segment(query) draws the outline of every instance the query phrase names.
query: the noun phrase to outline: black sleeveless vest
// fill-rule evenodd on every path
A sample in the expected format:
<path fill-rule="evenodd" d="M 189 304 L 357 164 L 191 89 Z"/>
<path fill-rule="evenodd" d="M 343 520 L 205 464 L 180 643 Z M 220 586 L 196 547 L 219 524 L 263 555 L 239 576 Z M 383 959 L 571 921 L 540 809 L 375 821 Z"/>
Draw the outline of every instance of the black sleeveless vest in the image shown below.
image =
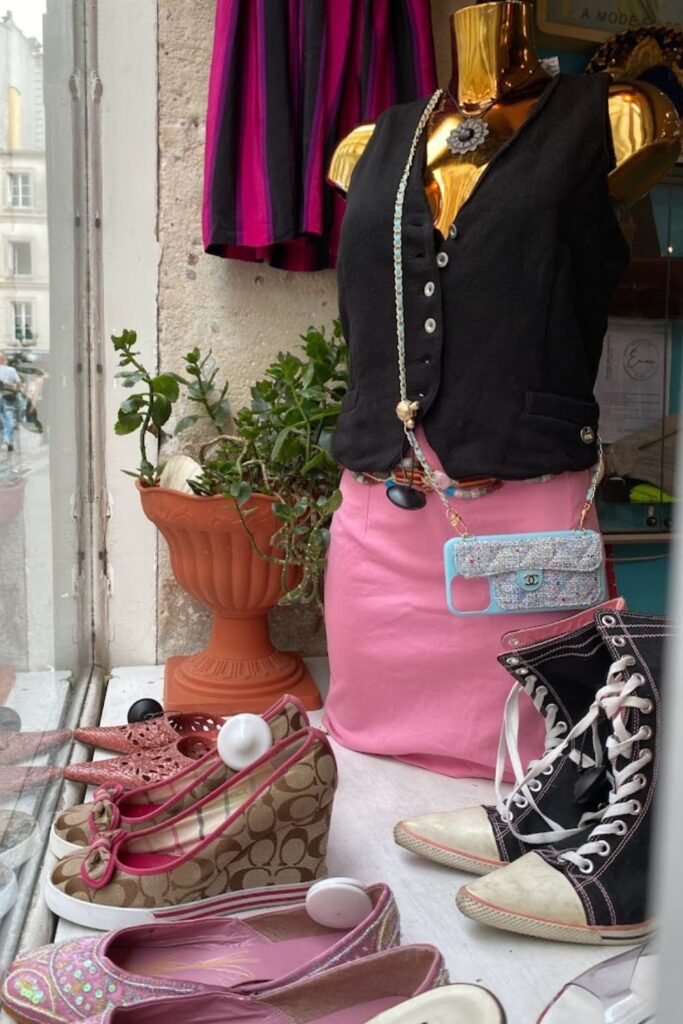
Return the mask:
<path fill-rule="evenodd" d="M 406 192 L 402 231 L 408 396 L 423 406 L 418 420 L 451 478 L 483 474 L 511 480 L 586 468 L 595 463 L 599 409 L 592 394 L 607 323 L 608 301 L 630 255 L 608 195 L 607 175 L 614 162 L 607 108 L 609 80 L 605 75 L 560 76 L 553 79 L 523 125 L 496 154 L 458 215 L 445 242 L 435 231 L 423 184 L 427 132 L 423 133 Z M 354 470 L 388 473 L 406 449 L 403 428 L 394 412 L 399 393 L 393 276 L 392 225 L 397 188 L 425 101 L 394 106 L 383 114 L 352 176 L 340 243 L 338 274 L 341 319 L 350 354 L 350 382 L 332 447 L 339 462 Z"/>

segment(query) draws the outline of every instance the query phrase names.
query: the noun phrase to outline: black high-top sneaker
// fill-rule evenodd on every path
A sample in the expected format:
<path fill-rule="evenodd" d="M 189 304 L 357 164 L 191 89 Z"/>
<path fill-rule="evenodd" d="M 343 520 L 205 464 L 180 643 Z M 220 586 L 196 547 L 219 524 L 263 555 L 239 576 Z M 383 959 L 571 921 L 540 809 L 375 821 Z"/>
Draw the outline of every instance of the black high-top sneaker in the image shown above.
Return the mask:
<path fill-rule="evenodd" d="M 608 945 L 641 942 L 653 926 L 647 907 L 653 805 L 660 764 L 658 733 L 662 713 L 660 695 L 664 641 L 673 634 L 672 624 L 661 617 L 604 611 L 597 616 L 599 628 L 613 661 L 605 685 L 596 693 L 595 712 L 611 725 L 606 747 L 613 779 L 609 801 L 600 821 L 581 843 L 566 851 L 550 846 L 528 854 L 500 871 L 464 886 L 457 895 L 457 907 L 468 917 L 497 928 L 553 940 Z"/>
<path fill-rule="evenodd" d="M 425 814 L 398 822 L 393 833 L 396 843 L 414 853 L 460 870 L 483 875 L 507 865 L 531 850 L 552 841 L 572 847 L 580 825 L 590 823 L 597 808 L 604 803 L 610 790 L 605 770 L 595 766 L 601 760 L 602 750 L 595 758 L 592 744 L 583 736 L 578 744 L 569 744 L 556 762 L 548 764 L 543 773 L 506 799 L 502 796 L 498 779 L 498 803 L 494 806 L 480 806 Z M 509 732 L 509 720 L 517 720 L 515 703 L 523 690 L 546 721 L 545 750 L 539 752 L 539 758 L 566 744 L 566 737 L 585 716 L 604 680 L 612 660 L 596 623 L 596 612 L 612 613 L 624 608 L 624 600 L 618 599 L 559 621 L 507 634 L 503 641 L 508 651 L 497 660 L 513 677 L 516 684 L 508 702 L 502 736 Z M 499 759 L 499 776 L 504 766 L 502 755 Z M 518 764 L 517 776 L 524 775 Z M 603 724 L 604 740 L 608 730 Z"/>

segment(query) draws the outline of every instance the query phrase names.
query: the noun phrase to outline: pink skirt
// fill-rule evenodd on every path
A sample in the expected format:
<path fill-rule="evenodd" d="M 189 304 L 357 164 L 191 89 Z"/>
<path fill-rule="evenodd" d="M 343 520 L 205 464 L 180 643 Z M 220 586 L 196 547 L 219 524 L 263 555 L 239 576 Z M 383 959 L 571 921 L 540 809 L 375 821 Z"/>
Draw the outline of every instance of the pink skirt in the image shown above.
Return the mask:
<path fill-rule="evenodd" d="M 343 746 L 363 752 L 386 755 L 450 776 L 493 778 L 505 700 L 513 681 L 496 659 L 503 650 L 500 637 L 511 631 L 563 618 L 559 613 L 453 616 L 446 605 L 442 546 L 454 535 L 437 495 L 430 494 L 425 509 L 405 512 L 388 501 L 384 484 L 361 484 L 346 470 L 342 480 L 343 503 L 333 520 L 325 589 L 326 625 L 332 684 L 326 706 L 325 725 Z M 545 482 L 510 482 L 482 497 L 454 502 L 473 535 L 568 529 L 577 523 L 591 475 L 587 471 L 560 474 Z M 521 702 L 520 751 L 523 763 L 543 753 L 544 722 L 529 700 Z M 432 466 L 441 468 L 432 450 L 424 445 Z M 598 529 L 594 512 L 586 525 Z"/>

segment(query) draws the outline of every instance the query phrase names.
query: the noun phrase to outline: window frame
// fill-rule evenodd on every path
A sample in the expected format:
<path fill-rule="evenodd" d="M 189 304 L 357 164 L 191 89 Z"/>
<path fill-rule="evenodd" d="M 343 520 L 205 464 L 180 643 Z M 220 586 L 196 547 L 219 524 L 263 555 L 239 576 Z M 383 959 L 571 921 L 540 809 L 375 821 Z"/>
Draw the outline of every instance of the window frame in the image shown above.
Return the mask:
<path fill-rule="evenodd" d="M 8 272 L 7 276 L 12 279 L 17 279 L 28 280 L 34 277 L 33 256 L 33 245 L 31 239 L 13 238 L 8 238 Z M 14 252 L 15 246 L 26 245 L 28 248 L 30 268 L 28 273 L 20 273 L 15 270 Z"/>
<path fill-rule="evenodd" d="M 13 298 L 10 302 L 11 310 L 11 322 L 12 324 L 11 333 L 13 341 L 26 346 L 26 342 L 35 343 L 34 319 L 35 307 L 34 309 L 34 302 L 30 299 Z M 23 307 L 23 317 L 17 317 L 17 312 L 19 307 Z M 19 320 L 23 321 L 23 325 L 21 329 L 21 334 L 17 334 Z M 25 314 L 28 309 L 28 316 Z"/>
<path fill-rule="evenodd" d="M 7 179 L 6 184 L 6 209 L 13 211 L 30 211 L 34 209 L 33 196 L 34 198 L 33 176 L 30 170 L 23 170 L 11 169 L 6 172 Z M 15 204 L 13 201 L 13 178 L 26 179 L 27 184 L 28 202 Z M 23 190 L 21 184 L 19 186 L 19 197 L 21 200 Z"/>

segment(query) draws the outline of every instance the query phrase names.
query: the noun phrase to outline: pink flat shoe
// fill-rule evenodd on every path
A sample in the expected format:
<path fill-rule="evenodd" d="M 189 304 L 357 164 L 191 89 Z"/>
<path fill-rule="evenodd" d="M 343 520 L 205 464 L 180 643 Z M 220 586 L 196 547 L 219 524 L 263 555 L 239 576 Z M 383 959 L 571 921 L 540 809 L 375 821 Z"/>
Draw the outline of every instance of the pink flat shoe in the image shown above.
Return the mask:
<path fill-rule="evenodd" d="M 117 753 L 129 754 L 144 750 L 150 750 L 169 746 L 179 739 L 197 736 L 214 740 L 218 730 L 223 723 L 223 718 L 201 714 L 166 713 L 156 718 L 121 726 L 82 728 L 75 729 L 74 735 L 77 740 L 88 745 Z"/>
<path fill-rule="evenodd" d="M 166 1024 L 171 1019 L 177 1024 L 234 1024 L 245 1021 L 255 1024 L 366 1024 L 378 1013 L 400 1005 L 414 996 L 443 984 L 447 979 L 442 956 L 435 947 L 414 945 L 388 950 L 328 970 L 265 995 L 253 996 L 213 992 L 200 995 L 168 995 L 150 1002 L 110 1008 L 100 1015 L 88 1019 L 90 1024 Z"/>
<path fill-rule="evenodd" d="M 255 762 L 184 811 L 159 825 L 133 832 L 120 828 L 100 836 L 88 849 L 62 859 L 45 883 L 45 898 L 50 909 L 59 916 L 86 927 L 105 930 L 164 919 L 189 919 L 299 902 L 313 883 L 324 875 L 329 826 L 336 783 L 336 764 L 327 737 L 315 729 L 305 729 L 277 743 Z"/>
<path fill-rule="evenodd" d="M 370 908 L 354 927 L 340 929 L 321 926 L 301 907 L 254 916 L 246 920 L 230 919 L 163 923 L 119 930 L 103 937 L 91 935 L 44 947 L 19 957 L 7 970 L 0 993 L 6 1012 L 26 1024 L 71 1024 L 119 1006 L 149 1002 L 169 995 L 237 990 L 245 994 L 264 993 L 336 966 L 395 946 L 399 940 L 398 910 L 389 888 L 382 884 L 362 889 Z"/>
<path fill-rule="evenodd" d="M 41 732 L 0 732 L 0 766 L 33 759 L 35 757 L 64 745 L 72 739 L 73 734 L 71 730 L 54 730 Z"/>
<path fill-rule="evenodd" d="M 151 782 L 139 780 L 135 788 L 127 790 L 120 782 L 107 782 L 94 794 L 94 801 L 71 807 L 56 816 L 50 834 L 50 851 L 59 858 L 82 850 L 101 834 L 117 828 L 135 831 L 158 824 L 186 810 L 232 777 L 236 773 L 225 765 L 216 751 L 212 750 L 198 761 L 189 761 L 174 774 Z M 309 725 L 308 716 L 298 699 L 287 694 L 263 714 L 263 718 L 268 722 L 275 743 Z"/>

